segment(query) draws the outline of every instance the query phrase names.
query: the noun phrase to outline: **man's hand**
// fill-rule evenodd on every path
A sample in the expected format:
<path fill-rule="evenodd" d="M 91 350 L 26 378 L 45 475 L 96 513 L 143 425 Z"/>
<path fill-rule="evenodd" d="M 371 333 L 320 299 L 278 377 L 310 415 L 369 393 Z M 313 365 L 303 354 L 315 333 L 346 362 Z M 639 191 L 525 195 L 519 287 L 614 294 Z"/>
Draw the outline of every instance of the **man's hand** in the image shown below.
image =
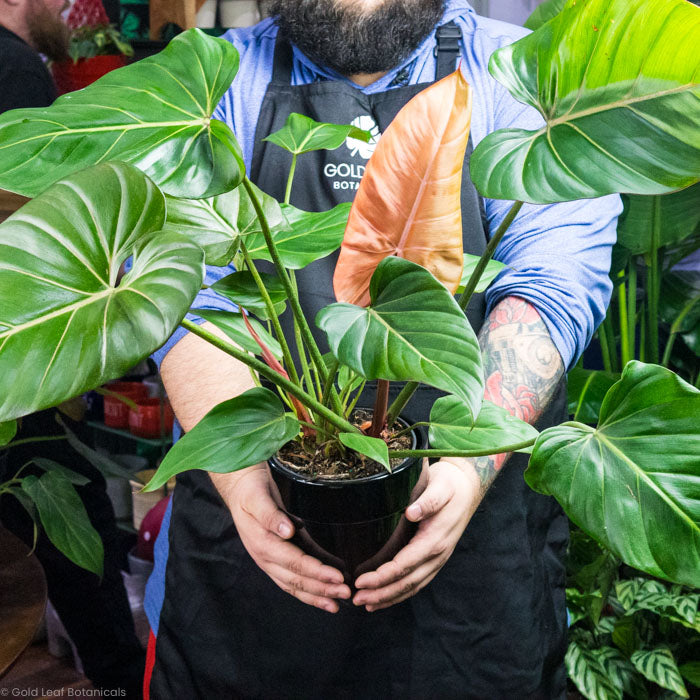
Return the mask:
<path fill-rule="evenodd" d="M 482 484 L 471 460 L 457 458 L 444 458 L 429 467 L 427 487 L 421 495 L 406 511 L 406 518 L 419 523 L 418 531 L 405 548 L 399 551 L 393 560 L 379 567 L 376 571 L 366 573 L 358 578 L 355 585 L 359 590 L 352 601 L 356 605 L 365 605 L 370 612 L 391 606 L 415 594 L 432 580 L 451 555 L 483 495 Z"/>
<path fill-rule="evenodd" d="M 240 471 L 235 480 L 220 481 L 223 475 L 212 475 L 221 495 L 230 511 L 242 542 L 248 552 L 258 566 L 283 590 L 305 603 L 333 613 L 338 611 L 338 603 L 334 599 L 350 597 L 350 588 L 343 583 L 343 576 L 341 572 L 302 552 L 299 548 L 287 541 L 294 533 L 293 525 L 289 519 L 277 506 L 270 493 L 270 477 L 267 468 L 260 464 Z"/>

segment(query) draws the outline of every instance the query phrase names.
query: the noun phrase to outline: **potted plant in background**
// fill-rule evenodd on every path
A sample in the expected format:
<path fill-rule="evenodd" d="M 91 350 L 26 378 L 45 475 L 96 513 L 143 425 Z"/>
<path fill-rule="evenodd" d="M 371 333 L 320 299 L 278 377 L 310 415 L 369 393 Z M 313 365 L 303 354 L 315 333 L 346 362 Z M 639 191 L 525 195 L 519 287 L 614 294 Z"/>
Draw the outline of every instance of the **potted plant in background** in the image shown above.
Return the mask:
<path fill-rule="evenodd" d="M 430 254 L 416 262 L 397 256 L 396 241 L 386 250 L 339 261 L 336 284 L 344 300 L 323 309 L 315 321 L 326 332 L 332 356 L 322 357 L 299 303 L 292 272 L 358 235 L 347 206 L 310 214 L 273 201 L 246 179 L 240 149 L 228 127 L 209 117 L 236 73 L 237 57 L 232 45 L 192 30 L 175 39 L 161 54 L 111 74 L 48 109 L 9 112 L 0 119 L 0 138 L 5 158 L 0 186 L 36 197 L 0 227 L 0 249 L 7 266 L 0 271 L 0 297 L 7 299 L 0 322 L 0 378 L 22 374 L 22 383 L 4 380 L 0 421 L 52 404 L 115 377 L 163 343 L 179 323 L 241 361 L 278 390 L 257 387 L 216 407 L 173 448 L 151 486 L 192 467 L 228 472 L 268 459 L 293 440 L 304 452 L 355 453 L 355 460 L 391 467 L 391 458 L 484 454 L 533 449 L 526 479 L 533 488 L 554 495 L 575 522 L 632 567 L 684 584 L 699 584 L 700 502 L 697 495 L 700 392 L 663 367 L 631 362 L 605 396 L 595 429 L 576 421 L 538 432 L 482 400 L 483 382 L 478 344 L 462 310 L 482 279 L 496 245 L 524 202 L 555 202 L 622 191 L 656 195 L 694 185 L 700 171 L 700 152 L 692 125 L 698 123 L 695 47 L 700 11 L 685 2 L 571 1 L 562 14 L 528 37 L 495 53 L 490 70 L 517 98 L 538 108 L 547 123 L 540 131 L 504 130 L 488 135 L 471 156 L 472 179 L 484 196 L 516 200 L 482 257 L 466 261 L 451 241 L 429 236 Z M 380 216 L 388 229 L 396 216 L 409 225 L 414 205 L 430 207 L 427 199 L 416 198 L 414 180 L 388 167 L 393 149 L 406 149 L 405 135 L 419 145 L 412 163 L 426 183 L 439 179 L 458 161 L 449 137 L 459 132 L 465 143 L 470 92 L 458 72 L 421 94 L 405 110 L 382 138 L 360 187 L 372 187 L 377 197 L 357 196 L 353 210 L 357 216 Z M 234 257 L 246 267 L 216 288 L 269 324 L 270 330 L 241 312 L 205 315 L 234 342 L 225 341 L 182 318 L 203 283 L 203 260 L 221 265 Z M 402 449 L 385 443 L 386 432 L 420 382 L 448 392 L 431 411 L 428 449 Z M 336 147 L 353 131 L 351 126 L 323 125 L 294 114 L 284 129 L 270 138 L 299 158 L 306 149 Z M 350 420 L 358 382 L 378 380 L 378 399 L 369 425 Z M 296 370 L 277 316 L 289 304 L 306 361 Z M 391 380 L 408 382 L 396 402 L 386 407 L 386 386 Z M 253 261 L 271 259 L 277 275 L 261 278 Z M 445 197 L 438 214 L 459 217 L 453 197 Z M 118 282 L 119 265 L 133 254 L 133 269 Z M 315 487 L 332 492 L 338 480 L 315 480 Z M 113 106 L 127 101 L 130 113 L 115 117 Z M 658 48 L 673 37 L 673 57 Z M 658 133 L 659 113 L 666 115 L 666 128 Z M 611 69 L 607 56 L 624 55 Z M 635 138 L 653 133 L 639 148 Z M 458 303 L 451 294 L 464 286 Z"/>
<path fill-rule="evenodd" d="M 70 29 L 69 59 L 52 63 L 51 68 L 53 76 L 60 94 L 80 89 L 90 84 L 112 70 L 123 67 L 126 63 L 126 58 L 133 56 L 133 49 L 126 41 L 122 40 L 120 32 L 110 21 L 100 0 L 76 0 L 69 11 L 66 21 Z"/>

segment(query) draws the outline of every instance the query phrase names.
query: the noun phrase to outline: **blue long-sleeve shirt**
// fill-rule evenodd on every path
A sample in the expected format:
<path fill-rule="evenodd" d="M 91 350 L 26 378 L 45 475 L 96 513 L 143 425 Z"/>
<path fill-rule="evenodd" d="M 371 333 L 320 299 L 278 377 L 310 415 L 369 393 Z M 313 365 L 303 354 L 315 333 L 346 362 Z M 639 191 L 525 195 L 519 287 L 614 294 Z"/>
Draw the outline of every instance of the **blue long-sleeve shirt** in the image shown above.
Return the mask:
<path fill-rule="evenodd" d="M 571 366 L 583 351 L 605 314 L 612 288 L 608 273 L 617 217 L 622 208 L 619 197 L 615 195 L 598 199 L 542 206 L 525 205 L 497 248 L 495 258 L 508 266 L 486 292 L 488 311 L 505 296 L 516 295 L 529 301 L 537 308 L 566 366 Z M 476 15 L 466 0 L 448 0 L 441 24 L 454 20 L 462 30 L 461 67 L 474 92 L 471 135 L 475 147 L 489 132 L 508 127 L 539 129 L 543 118 L 537 111 L 514 100 L 504 87 L 491 78 L 487 68 L 490 55 L 498 48 L 512 43 L 527 34 L 527 30 Z M 232 127 L 242 147 L 247 168 L 251 164 L 256 126 L 263 98 L 271 77 L 277 27 L 268 19 L 251 28 L 230 31 L 225 36 L 240 52 L 240 71 L 213 115 Z M 397 68 L 368 87 L 357 88 L 369 94 L 389 89 L 398 72 L 407 69 L 409 84 L 432 81 L 435 75 L 434 38 L 433 33 Z M 156 570 L 149 581 L 145 606 L 152 627 L 156 633 L 164 592 L 164 578 L 168 543 L 169 507 L 156 546 Z M 292 84 L 299 85 L 325 79 L 349 82 L 345 77 L 315 64 L 295 48 L 293 61 Z M 485 204 L 490 231 L 495 231 L 513 202 L 486 199 Z M 196 299 L 193 308 L 233 309 L 233 304 L 206 289 Z M 179 329 L 154 356 L 158 363 L 186 331 Z M 208 267 L 206 283 L 211 284 L 233 269 Z"/>
<path fill-rule="evenodd" d="M 571 366 L 584 350 L 605 314 L 611 291 L 608 273 L 617 217 L 621 210 L 620 197 L 613 195 L 598 199 L 547 205 L 525 205 L 499 245 L 494 257 L 508 266 L 486 293 L 487 310 L 508 295 L 517 295 L 532 303 L 539 312 L 566 366 Z M 475 148 L 488 133 L 507 127 L 538 129 L 544 121 L 537 111 L 516 101 L 487 71 L 489 57 L 497 49 L 513 42 L 527 34 L 527 30 L 476 15 L 466 0 L 448 0 L 441 24 L 454 20 L 462 30 L 461 67 L 474 92 L 471 134 Z M 256 126 L 263 98 L 271 76 L 277 28 L 270 18 L 253 27 L 229 31 L 225 36 L 240 51 L 240 71 L 213 114 L 232 128 L 242 147 L 247 168 L 251 164 Z M 432 33 L 401 65 L 368 87 L 357 89 L 369 94 L 388 90 L 399 71 L 407 70 L 409 84 L 432 81 L 435 75 L 434 38 Z M 327 79 L 351 82 L 334 71 L 317 65 L 294 47 L 292 85 L 298 85 Z M 485 206 L 490 232 L 495 231 L 513 202 L 485 199 Z M 194 307 L 230 308 L 229 303 L 206 290 L 198 298 Z M 180 330 L 155 356 L 159 361 L 182 335 Z M 209 268 L 209 282 L 229 272 L 226 268 Z"/>

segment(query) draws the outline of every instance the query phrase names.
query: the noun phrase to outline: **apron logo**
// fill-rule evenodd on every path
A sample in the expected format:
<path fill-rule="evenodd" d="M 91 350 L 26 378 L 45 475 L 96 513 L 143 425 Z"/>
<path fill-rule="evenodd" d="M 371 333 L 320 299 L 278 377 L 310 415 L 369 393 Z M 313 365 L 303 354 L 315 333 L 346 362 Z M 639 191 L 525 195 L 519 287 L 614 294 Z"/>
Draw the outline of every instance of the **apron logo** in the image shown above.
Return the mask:
<path fill-rule="evenodd" d="M 379 127 L 371 116 L 367 115 L 362 115 L 352 120 L 351 124 L 356 127 L 370 132 L 371 136 L 370 141 L 366 142 L 350 137 L 346 138 L 346 146 L 351 152 L 352 157 L 359 155 L 362 159 L 369 160 L 375 149 L 380 135 Z"/>

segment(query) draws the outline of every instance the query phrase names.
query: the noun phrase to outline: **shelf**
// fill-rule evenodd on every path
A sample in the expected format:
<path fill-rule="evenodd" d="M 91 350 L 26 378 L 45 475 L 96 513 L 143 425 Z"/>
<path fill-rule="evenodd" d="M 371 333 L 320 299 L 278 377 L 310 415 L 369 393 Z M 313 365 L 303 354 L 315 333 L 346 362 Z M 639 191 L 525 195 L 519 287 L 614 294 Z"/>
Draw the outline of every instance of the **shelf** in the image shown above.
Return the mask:
<path fill-rule="evenodd" d="M 103 423 L 96 421 L 87 421 L 87 425 L 98 430 L 132 440 L 137 442 L 156 447 L 169 446 L 172 444 L 172 437 L 169 435 L 162 438 L 147 438 L 138 436 L 133 434 L 127 430 L 115 428 L 107 426 Z"/>

